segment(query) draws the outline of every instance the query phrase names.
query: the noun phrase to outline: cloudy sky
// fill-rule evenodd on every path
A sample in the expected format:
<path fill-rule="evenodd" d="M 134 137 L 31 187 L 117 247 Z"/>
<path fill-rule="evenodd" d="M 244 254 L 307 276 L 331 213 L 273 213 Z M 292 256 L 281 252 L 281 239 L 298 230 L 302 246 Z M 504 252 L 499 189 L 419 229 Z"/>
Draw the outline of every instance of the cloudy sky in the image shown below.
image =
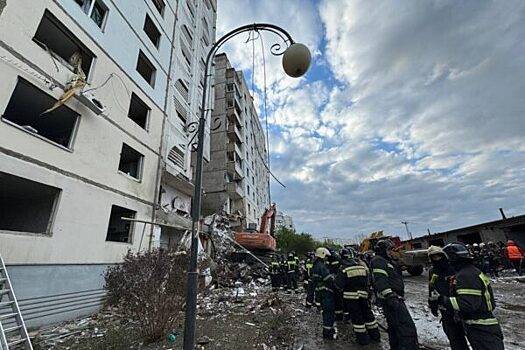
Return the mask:
<path fill-rule="evenodd" d="M 498 208 L 503 206 L 508 216 L 525 214 L 525 0 L 479 1 L 446 0 L 426 1 L 320 0 L 218 0 L 218 35 L 243 23 L 268 22 L 280 25 L 290 32 L 296 41 L 308 44 L 313 54 L 313 64 L 308 74 L 300 79 L 284 78 L 278 57 L 269 57 L 268 49 L 275 40 L 271 35 L 264 35 L 267 96 L 272 170 L 287 188 L 272 184 L 272 196 L 282 210 L 292 215 L 298 229 L 323 237 L 349 238 L 357 234 L 380 230 L 406 236 L 402 222 L 407 220 L 414 235 L 422 235 L 427 229 L 436 232 L 500 218 Z M 263 58 L 260 41 L 246 43 L 246 38 L 242 37 L 228 45 L 225 50 L 236 68 L 244 70 L 251 86 L 253 64 L 255 60 L 254 80 L 257 102 L 261 105 L 264 82 Z"/>

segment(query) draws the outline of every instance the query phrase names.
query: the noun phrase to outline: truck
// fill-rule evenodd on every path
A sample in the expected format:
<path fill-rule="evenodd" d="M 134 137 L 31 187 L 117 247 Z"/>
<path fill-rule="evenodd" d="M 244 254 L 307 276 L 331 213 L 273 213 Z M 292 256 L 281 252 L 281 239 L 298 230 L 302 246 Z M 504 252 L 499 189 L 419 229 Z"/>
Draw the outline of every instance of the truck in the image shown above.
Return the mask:
<path fill-rule="evenodd" d="M 398 262 L 402 270 L 406 270 L 411 276 L 418 276 L 422 274 L 425 266 L 428 262 L 427 249 L 420 249 L 414 250 L 409 242 L 402 242 L 398 236 L 385 235 L 382 231 L 377 231 L 372 233 L 361 241 L 359 248 L 360 253 L 365 253 L 373 250 L 374 247 L 377 242 L 382 239 L 389 239 L 393 242 L 395 246 L 393 255 L 394 259 Z"/>

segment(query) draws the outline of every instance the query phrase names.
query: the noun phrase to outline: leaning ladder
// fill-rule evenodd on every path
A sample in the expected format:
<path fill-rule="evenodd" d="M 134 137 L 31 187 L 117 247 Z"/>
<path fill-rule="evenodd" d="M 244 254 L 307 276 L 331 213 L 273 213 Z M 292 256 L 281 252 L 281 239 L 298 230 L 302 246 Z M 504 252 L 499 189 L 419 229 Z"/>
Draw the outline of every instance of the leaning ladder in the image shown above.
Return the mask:
<path fill-rule="evenodd" d="M 11 283 L 5 264 L 1 256 L 0 257 L 0 350 L 12 350 L 16 349 L 33 350 L 32 345 L 13 289 Z"/>

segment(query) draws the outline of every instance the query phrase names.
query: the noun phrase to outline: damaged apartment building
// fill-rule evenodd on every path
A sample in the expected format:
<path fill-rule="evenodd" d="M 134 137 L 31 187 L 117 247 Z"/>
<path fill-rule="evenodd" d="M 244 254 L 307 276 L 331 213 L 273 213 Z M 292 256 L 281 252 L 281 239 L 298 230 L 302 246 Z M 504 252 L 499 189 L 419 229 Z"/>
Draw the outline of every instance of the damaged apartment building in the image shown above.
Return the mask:
<path fill-rule="evenodd" d="M 103 273 L 108 265 L 119 263 L 127 252 L 169 245 L 173 235 L 181 234 L 187 226 L 192 190 L 190 141 L 192 134 L 187 125 L 198 118 L 206 49 L 215 41 L 216 0 L 152 0 L 134 1 L 112 0 L 0 0 L 0 189 L 0 253 L 6 264 L 25 319 L 30 327 L 75 317 L 96 310 L 104 300 Z"/>
<path fill-rule="evenodd" d="M 214 126 L 211 131 L 210 146 L 210 160 L 204 167 L 203 185 L 205 190 L 203 210 L 208 214 L 218 212 L 229 214 L 234 218 L 234 227 L 245 228 L 259 224 L 260 217 L 269 206 L 269 173 L 266 167 L 268 156 L 265 131 L 262 127 L 249 90 L 246 84 L 243 73 L 232 68 L 226 54 L 222 53 L 215 56 L 215 103 L 212 118 Z"/>

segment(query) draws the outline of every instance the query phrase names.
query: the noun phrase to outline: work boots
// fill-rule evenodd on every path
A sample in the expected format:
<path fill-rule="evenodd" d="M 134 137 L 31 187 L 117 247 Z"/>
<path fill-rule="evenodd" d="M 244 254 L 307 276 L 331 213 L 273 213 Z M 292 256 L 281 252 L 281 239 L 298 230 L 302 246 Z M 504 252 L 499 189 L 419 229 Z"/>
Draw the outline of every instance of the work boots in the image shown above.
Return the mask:
<path fill-rule="evenodd" d="M 337 331 L 334 327 L 329 329 L 323 328 L 323 339 L 332 340 L 338 339 L 337 338 Z"/>

